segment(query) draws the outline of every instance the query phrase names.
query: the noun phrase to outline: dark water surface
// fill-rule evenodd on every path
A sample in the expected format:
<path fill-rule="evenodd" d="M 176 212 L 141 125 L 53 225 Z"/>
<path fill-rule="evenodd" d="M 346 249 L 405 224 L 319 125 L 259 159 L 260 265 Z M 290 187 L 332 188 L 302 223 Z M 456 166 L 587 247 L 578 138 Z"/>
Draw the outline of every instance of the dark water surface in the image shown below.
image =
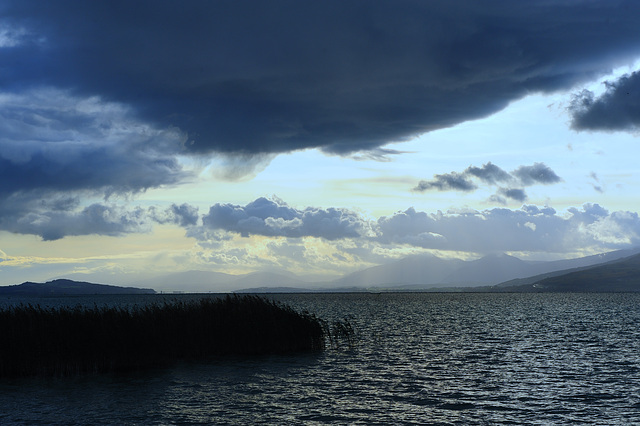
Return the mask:
<path fill-rule="evenodd" d="M 178 365 L 173 368 L 118 376 L 112 375 L 63 378 L 0 380 L 0 424 L 119 424 L 123 425 L 184 424 L 305 424 L 614 424 L 640 424 L 640 295 L 636 294 L 293 294 L 269 296 L 301 310 L 306 309 L 325 319 L 351 318 L 360 340 L 356 349 L 330 349 L 319 354 L 219 360 L 209 364 Z M 146 303 L 155 296 L 82 299 L 83 304 Z M 51 300 L 47 303 L 77 304 L 81 299 Z"/>

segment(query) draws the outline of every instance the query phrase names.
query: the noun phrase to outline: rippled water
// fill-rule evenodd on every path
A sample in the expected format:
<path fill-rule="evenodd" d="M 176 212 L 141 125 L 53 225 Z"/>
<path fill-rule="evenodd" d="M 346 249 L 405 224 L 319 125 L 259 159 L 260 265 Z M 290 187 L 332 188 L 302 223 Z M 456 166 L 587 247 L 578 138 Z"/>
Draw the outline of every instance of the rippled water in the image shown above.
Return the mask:
<path fill-rule="evenodd" d="M 186 365 L 123 376 L 90 376 L 60 379 L 23 379 L 0 382 L 0 424 L 11 424 L 363 424 L 619 424 L 640 423 L 640 294 L 433 294 L 298 294 L 270 296 L 300 309 L 306 309 L 326 319 L 349 317 L 360 337 L 357 349 L 335 349 L 311 355 L 249 358 L 219 361 L 210 364 Z"/>

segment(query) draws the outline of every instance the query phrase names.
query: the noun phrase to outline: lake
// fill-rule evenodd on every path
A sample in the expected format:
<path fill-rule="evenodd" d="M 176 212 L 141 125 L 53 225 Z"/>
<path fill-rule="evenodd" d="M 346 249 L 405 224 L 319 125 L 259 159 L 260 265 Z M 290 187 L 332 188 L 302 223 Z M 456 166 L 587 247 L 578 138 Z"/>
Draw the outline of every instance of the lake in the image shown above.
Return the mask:
<path fill-rule="evenodd" d="M 623 424 L 640 423 L 640 294 L 497 294 L 475 293 L 354 293 L 346 294 L 282 294 L 266 296 L 330 320 L 348 317 L 358 333 L 357 348 L 331 348 L 316 354 L 223 359 L 206 364 L 180 364 L 170 368 L 123 375 L 100 375 L 60 378 L 0 379 L 0 424 L 115 424 L 126 425 L 183 424 L 273 425 L 354 424 Z M 44 305 L 142 304 L 161 299 L 186 299 L 205 296 L 183 295 L 139 295 L 39 300 Z M 16 303 L 16 299 L 0 300 L 0 307 Z"/>

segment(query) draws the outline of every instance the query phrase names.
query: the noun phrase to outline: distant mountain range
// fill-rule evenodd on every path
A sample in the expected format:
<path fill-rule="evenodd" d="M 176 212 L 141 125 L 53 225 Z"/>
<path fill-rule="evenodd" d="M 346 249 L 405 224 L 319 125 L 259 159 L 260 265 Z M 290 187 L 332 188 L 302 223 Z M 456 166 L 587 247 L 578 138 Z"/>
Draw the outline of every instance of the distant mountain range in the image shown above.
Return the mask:
<path fill-rule="evenodd" d="M 561 275 L 561 271 L 576 268 L 587 267 L 622 258 L 639 253 L 640 249 L 634 250 L 623 250 L 581 258 L 555 261 L 525 261 L 505 254 L 489 255 L 477 260 L 467 261 L 456 259 L 443 259 L 433 256 L 413 256 L 353 273 L 333 282 L 339 286 L 374 288 L 392 290 L 410 290 L 436 288 L 469 287 L 495 285 L 511 280 L 556 273 Z M 522 282 L 517 285 L 527 284 L 529 282 Z"/>
<path fill-rule="evenodd" d="M 148 287 L 160 291 L 201 292 L 261 292 L 340 291 L 543 291 L 601 291 L 594 288 L 603 288 L 601 282 L 589 281 L 588 276 L 594 277 L 602 275 L 604 281 L 610 278 L 623 280 L 615 291 L 636 291 L 621 288 L 634 288 L 631 280 L 634 275 L 633 263 L 617 263 L 640 253 L 640 249 L 622 250 L 574 259 L 554 261 L 526 261 L 504 254 L 489 255 L 473 261 L 465 261 L 458 259 L 445 259 L 430 255 L 413 256 L 358 271 L 334 280 L 317 281 L 317 277 L 305 277 L 286 272 L 262 272 L 240 275 L 203 271 L 188 271 L 169 274 L 130 283 L 133 287 L 106 286 L 112 288 L 102 290 L 106 292 L 140 291 L 149 292 Z M 74 294 L 74 287 L 69 284 L 80 281 L 54 280 L 42 289 Z M 616 275 L 608 269 L 601 273 L 590 268 L 597 265 L 602 266 L 610 265 L 620 275 L 624 269 L 624 277 Z M 84 294 L 103 294 L 86 282 L 82 282 Z M 11 287 L 0 287 L 0 295 L 9 291 L 19 291 Z M 22 288 L 44 284 L 24 283 Z M 583 272 L 587 275 L 564 275 Z"/>
<path fill-rule="evenodd" d="M 138 294 L 155 294 L 155 290 L 130 287 L 124 287 L 75 281 L 66 279 L 59 279 L 43 283 L 26 282 L 18 285 L 4 286 L 0 286 L 0 296 L 68 296 L 75 295 Z"/>
<path fill-rule="evenodd" d="M 321 281 L 311 277 L 299 276 L 285 271 L 273 272 L 260 272 L 243 275 L 234 275 L 215 272 L 199 271 L 178 272 L 144 280 L 135 281 L 131 284 L 140 287 L 150 287 L 159 291 L 216 292 L 242 291 L 247 292 L 318 291 L 403 291 L 473 287 L 496 285 L 506 281 L 553 273 L 568 269 L 590 266 L 640 253 L 639 250 L 624 250 L 574 259 L 554 261 L 526 261 L 504 254 L 489 255 L 477 260 L 465 261 L 458 259 L 445 259 L 430 255 L 412 256 L 352 273 L 338 279 Z"/>

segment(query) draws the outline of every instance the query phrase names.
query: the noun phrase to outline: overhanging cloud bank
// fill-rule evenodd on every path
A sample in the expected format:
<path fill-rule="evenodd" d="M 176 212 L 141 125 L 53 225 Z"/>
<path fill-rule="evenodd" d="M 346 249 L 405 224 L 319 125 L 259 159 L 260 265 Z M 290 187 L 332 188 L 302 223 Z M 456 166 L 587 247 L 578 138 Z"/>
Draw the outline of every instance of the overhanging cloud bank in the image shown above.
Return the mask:
<path fill-rule="evenodd" d="M 244 206 L 228 204 L 217 204 L 211 207 L 208 214 L 203 217 L 203 227 L 211 229 L 237 233 L 246 237 L 250 235 L 279 236 L 295 238 L 308 236 L 324 238 L 330 240 L 361 237 L 366 234 L 368 226 L 367 222 L 362 220 L 357 214 L 346 209 L 329 208 L 325 209 L 308 207 L 303 210 L 298 210 L 289 206 L 281 200 L 271 200 L 264 198 L 260 198 Z"/>
<path fill-rule="evenodd" d="M 0 95 L 0 229 L 16 232 L 40 235 L 45 240 L 59 239 L 65 236 L 93 234 L 117 235 L 151 229 L 146 220 L 147 213 L 140 209 L 128 209 L 113 202 L 106 202 L 111 198 L 124 198 L 151 188 L 178 184 L 190 176 L 179 163 L 175 156 L 180 152 L 181 133 L 174 129 L 160 130 L 129 118 L 129 110 L 121 105 L 105 102 L 97 98 L 79 98 L 63 91 L 46 89 L 19 95 L 9 94 Z M 103 198 L 100 203 L 86 201 Z"/>
<path fill-rule="evenodd" d="M 160 128 L 175 126 L 189 135 L 190 152 L 276 153 L 314 147 L 337 153 L 365 150 L 494 113 L 527 93 L 571 88 L 576 83 L 609 72 L 613 66 L 640 54 L 640 3 L 634 1 L 476 2 L 429 1 L 365 2 L 356 0 L 312 2 L 286 1 L 193 1 L 188 3 L 149 1 L 76 1 L 40 2 L 18 0 L 4 2 L 0 49 L 0 87 L 14 93 L 39 86 L 67 90 L 81 97 L 97 97 L 128 106 L 137 118 Z"/>
<path fill-rule="evenodd" d="M 592 91 L 585 90 L 575 95 L 568 110 L 572 115 L 572 127 L 577 130 L 631 131 L 636 132 L 640 130 L 640 72 L 636 72 L 622 76 L 618 80 L 605 82 L 606 92 L 597 98 Z"/>

